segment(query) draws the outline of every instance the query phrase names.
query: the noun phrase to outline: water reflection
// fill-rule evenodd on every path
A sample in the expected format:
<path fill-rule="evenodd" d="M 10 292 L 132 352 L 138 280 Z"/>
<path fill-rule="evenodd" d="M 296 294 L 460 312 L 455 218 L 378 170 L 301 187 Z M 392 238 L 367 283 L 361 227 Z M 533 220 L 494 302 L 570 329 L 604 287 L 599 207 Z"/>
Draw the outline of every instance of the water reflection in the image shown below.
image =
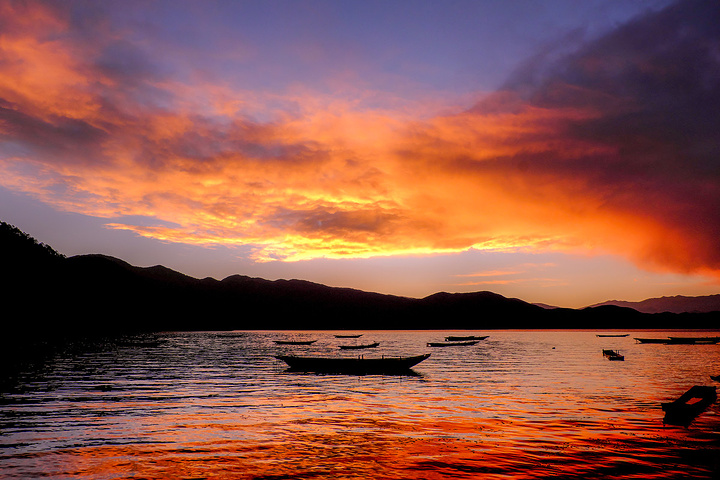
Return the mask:
<path fill-rule="evenodd" d="M 677 398 L 692 385 L 707 383 L 720 369 L 720 345 L 636 345 L 631 338 L 597 338 L 594 332 L 498 332 L 471 348 L 432 349 L 432 356 L 415 367 L 416 376 L 292 374 L 272 356 L 288 352 L 312 355 L 342 355 L 333 332 L 313 332 L 317 342 L 306 346 L 278 346 L 273 342 L 284 335 L 277 332 L 168 333 L 158 337 L 75 345 L 54 351 L 43 360 L 20 367 L 3 386 L 0 407 L 0 476 L 6 478 L 67 477 L 76 478 L 396 478 L 419 479 L 452 478 L 711 478 L 717 474 L 720 449 L 720 410 L 714 402 L 687 428 L 664 425 L 660 404 Z M 371 332 L 380 345 L 374 355 L 407 356 L 430 352 L 425 343 L 444 337 L 447 332 Z M 607 362 L 602 355 L 603 348 L 622 349 L 626 362 Z"/>

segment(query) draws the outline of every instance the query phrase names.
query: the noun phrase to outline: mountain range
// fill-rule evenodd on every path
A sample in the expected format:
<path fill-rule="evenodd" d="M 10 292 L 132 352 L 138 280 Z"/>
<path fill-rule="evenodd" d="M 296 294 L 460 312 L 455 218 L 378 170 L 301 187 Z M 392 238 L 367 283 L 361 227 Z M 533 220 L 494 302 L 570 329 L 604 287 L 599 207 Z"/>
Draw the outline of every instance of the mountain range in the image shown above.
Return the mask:
<path fill-rule="evenodd" d="M 6 332 L 43 332 L 51 335 L 71 333 L 177 330 L 284 329 L 420 329 L 571 328 L 720 328 L 720 311 L 687 313 L 644 313 L 628 306 L 608 303 L 580 309 L 546 308 L 490 292 L 456 293 L 440 292 L 421 299 L 367 292 L 355 289 L 332 287 L 301 280 L 271 280 L 235 275 L 222 279 L 191 277 L 163 266 L 137 267 L 117 258 L 96 254 L 65 257 L 11 225 L 0 221 L 0 260 L 4 266 L 2 273 L 6 301 L 3 305 Z"/>

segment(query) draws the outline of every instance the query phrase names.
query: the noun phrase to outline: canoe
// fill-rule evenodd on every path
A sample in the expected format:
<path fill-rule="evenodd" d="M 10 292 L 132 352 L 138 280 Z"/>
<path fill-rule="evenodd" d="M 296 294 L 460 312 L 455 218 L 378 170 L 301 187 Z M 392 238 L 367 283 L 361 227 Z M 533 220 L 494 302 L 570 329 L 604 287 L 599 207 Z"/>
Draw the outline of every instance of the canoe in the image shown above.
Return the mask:
<path fill-rule="evenodd" d="M 445 341 L 450 342 L 464 341 L 468 341 L 477 340 L 477 341 L 484 340 L 490 336 L 447 336 L 449 337 L 445 337 Z"/>
<path fill-rule="evenodd" d="M 336 338 L 358 338 L 362 336 L 362 334 L 337 334 L 333 336 Z"/>
<path fill-rule="evenodd" d="M 626 337 L 630 335 L 628 334 L 596 334 L 597 337 L 605 337 L 603 338 L 615 337 L 619 338 L 622 337 Z"/>
<path fill-rule="evenodd" d="M 478 339 L 473 341 L 457 342 L 428 342 L 427 345 L 429 347 L 442 347 L 461 346 L 465 346 L 474 345 L 478 343 Z"/>
<path fill-rule="evenodd" d="M 274 342 L 279 345 L 310 345 L 316 342 L 317 340 L 302 341 L 294 340 L 275 340 Z"/>
<path fill-rule="evenodd" d="M 675 425 L 689 426 L 692 421 L 710 405 L 717 399 L 716 386 L 703 386 L 695 385 L 673 402 L 662 403 L 662 409 L 666 412 L 664 423 Z"/>
<path fill-rule="evenodd" d="M 668 338 L 664 339 L 652 338 L 640 338 L 634 337 L 637 343 L 659 344 L 666 344 L 670 343 L 670 339 Z"/>
<path fill-rule="evenodd" d="M 291 371 L 322 373 L 367 374 L 389 374 L 408 373 L 412 367 L 428 358 L 429 354 L 407 357 L 396 357 L 364 358 L 364 356 L 352 357 L 309 357 L 289 355 L 279 355 L 274 357 L 288 364 Z"/>
<path fill-rule="evenodd" d="M 361 349 L 374 348 L 378 346 L 379 346 L 379 342 L 375 342 L 370 344 L 354 345 L 340 345 L 339 348 L 342 349 Z"/>
<path fill-rule="evenodd" d="M 667 343 L 674 344 L 716 344 L 720 342 L 720 337 L 669 337 L 669 342 Z"/>

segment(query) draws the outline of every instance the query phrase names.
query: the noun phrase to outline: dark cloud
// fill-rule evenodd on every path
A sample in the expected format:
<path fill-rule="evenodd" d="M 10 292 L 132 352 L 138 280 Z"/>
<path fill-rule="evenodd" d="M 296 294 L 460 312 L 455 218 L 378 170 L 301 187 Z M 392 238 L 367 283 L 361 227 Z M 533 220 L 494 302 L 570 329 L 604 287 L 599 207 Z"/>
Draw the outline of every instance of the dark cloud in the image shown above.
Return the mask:
<path fill-rule="evenodd" d="M 524 162 L 528 175 L 552 175 L 558 178 L 583 178 L 588 189 L 604 197 L 606 208 L 629 212 L 655 220 L 678 234 L 651 246 L 649 255 L 661 262 L 672 262 L 673 251 L 684 246 L 669 244 L 683 236 L 686 249 L 699 256 L 692 266 L 720 267 L 720 214 L 720 37 L 720 3 L 681 1 L 663 10 L 637 19 L 559 59 L 550 65 L 537 63 L 538 68 L 526 67 L 509 81 L 501 98 L 514 98 L 507 104 L 509 109 L 516 109 L 518 104 L 538 109 L 559 111 L 577 109 L 587 113 L 586 118 L 571 118 L 559 123 L 555 135 L 565 141 L 581 142 L 593 147 L 569 160 L 563 152 L 553 159 L 552 151 L 541 156 L 521 154 L 509 161 Z M 481 102 L 474 111 L 482 111 L 487 107 Z M 497 112 L 497 105 L 490 105 Z"/>
<path fill-rule="evenodd" d="M 39 118 L 23 111 L 17 106 L 0 98 L 0 139 L 6 141 L 19 142 L 31 149 L 55 156 L 62 156 L 71 161 L 81 161 L 99 153 L 102 143 L 108 136 L 106 132 L 81 119 L 70 118 L 56 115 L 48 118 Z"/>

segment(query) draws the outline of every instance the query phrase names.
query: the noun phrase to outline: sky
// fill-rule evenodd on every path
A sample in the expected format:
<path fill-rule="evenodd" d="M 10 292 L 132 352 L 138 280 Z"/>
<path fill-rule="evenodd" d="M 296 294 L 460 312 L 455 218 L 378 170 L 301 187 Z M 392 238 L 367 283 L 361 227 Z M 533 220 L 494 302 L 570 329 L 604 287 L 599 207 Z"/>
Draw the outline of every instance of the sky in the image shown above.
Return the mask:
<path fill-rule="evenodd" d="M 242 274 L 270 279 L 298 278 L 331 285 L 413 297 L 439 292 L 490 291 L 531 302 L 577 308 L 612 299 L 636 301 L 655 296 L 716 294 L 720 291 L 720 5 L 714 1 L 622 0 L 474 1 L 239 1 L 0 2 L 0 217 L 66 255 L 104 253 L 142 267 L 160 264 L 199 278 Z"/>

